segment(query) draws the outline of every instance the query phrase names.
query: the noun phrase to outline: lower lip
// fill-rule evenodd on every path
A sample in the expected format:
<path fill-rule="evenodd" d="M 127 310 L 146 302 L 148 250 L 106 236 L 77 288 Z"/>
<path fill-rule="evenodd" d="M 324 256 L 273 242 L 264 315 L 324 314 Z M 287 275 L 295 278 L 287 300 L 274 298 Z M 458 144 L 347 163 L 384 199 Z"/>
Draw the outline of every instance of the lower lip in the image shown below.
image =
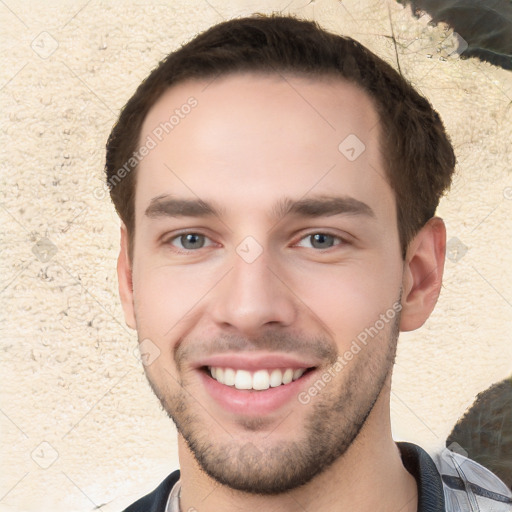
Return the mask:
<path fill-rule="evenodd" d="M 288 384 L 276 387 L 258 391 L 254 390 L 239 390 L 234 387 L 223 385 L 211 377 L 204 371 L 200 371 L 202 381 L 207 391 L 214 400 L 227 411 L 235 414 L 247 416 L 259 416 L 268 414 L 277 410 L 292 401 L 298 401 L 298 395 L 304 387 L 304 383 L 310 378 L 314 371 L 310 371 L 300 378 Z"/>

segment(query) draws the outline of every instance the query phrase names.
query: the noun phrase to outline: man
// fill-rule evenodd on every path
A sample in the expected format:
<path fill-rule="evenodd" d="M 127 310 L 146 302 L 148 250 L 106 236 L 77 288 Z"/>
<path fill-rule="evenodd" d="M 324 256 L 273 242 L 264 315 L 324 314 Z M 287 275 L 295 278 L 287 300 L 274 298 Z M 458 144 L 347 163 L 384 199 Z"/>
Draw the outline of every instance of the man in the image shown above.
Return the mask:
<path fill-rule="evenodd" d="M 121 298 L 127 324 L 137 330 L 147 378 L 163 406 L 177 426 L 180 467 L 152 493 L 129 507 L 127 511 L 196 511 L 273 510 L 372 511 L 510 510 L 511 496 L 504 484 L 484 468 L 457 454 L 442 456 L 436 463 L 417 445 L 393 442 L 390 424 L 390 385 L 398 332 L 420 328 L 434 308 L 441 287 L 445 250 L 445 226 L 434 214 L 441 195 L 449 185 L 456 159 L 437 112 L 388 65 L 352 39 L 329 34 L 312 23 L 278 16 L 237 19 L 215 26 L 169 56 L 146 79 L 126 105 L 108 141 L 106 173 L 111 195 L 122 222 L 118 270 Z"/>

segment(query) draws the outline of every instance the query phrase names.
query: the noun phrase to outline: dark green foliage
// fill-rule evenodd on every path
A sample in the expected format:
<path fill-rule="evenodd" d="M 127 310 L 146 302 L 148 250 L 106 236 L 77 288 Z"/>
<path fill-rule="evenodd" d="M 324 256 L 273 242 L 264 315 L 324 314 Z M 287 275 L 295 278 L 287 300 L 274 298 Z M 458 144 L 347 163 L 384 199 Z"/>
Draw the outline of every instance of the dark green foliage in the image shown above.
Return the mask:
<path fill-rule="evenodd" d="M 508 0 L 397 0 L 402 4 L 411 4 L 412 9 L 417 15 L 422 12 L 427 12 L 432 18 L 432 23 L 445 22 L 467 42 L 468 48 L 461 54 L 462 58 L 469 57 L 475 57 L 512 71 L 512 2 Z"/>
<path fill-rule="evenodd" d="M 445 442 L 447 446 L 455 442 L 467 451 L 470 458 L 478 462 L 492 471 L 499 477 L 512 489 L 512 376 L 496 384 L 478 395 L 473 405 L 457 423 Z"/>

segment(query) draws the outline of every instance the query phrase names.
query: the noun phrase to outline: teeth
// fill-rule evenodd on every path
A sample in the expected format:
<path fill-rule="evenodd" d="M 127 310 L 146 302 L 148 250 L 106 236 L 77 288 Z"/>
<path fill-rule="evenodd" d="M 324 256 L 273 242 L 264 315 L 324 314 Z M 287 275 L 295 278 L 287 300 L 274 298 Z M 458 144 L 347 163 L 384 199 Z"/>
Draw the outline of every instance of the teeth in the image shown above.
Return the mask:
<path fill-rule="evenodd" d="M 276 387 L 281 385 L 282 383 L 282 373 L 280 369 L 276 369 L 271 372 L 270 377 L 270 386 L 272 387 Z"/>
<path fill-rule="evenodd" d="M 287 384 L 291 382 L 292 382 L 293 376 L 293 370 L 291 369 L 286 369 L 283 375 L 282 382 L 283 380 L 283 384 Z"/>
<path fill-rule="evenodd" d="M 232 369 L 227 367 L 224 371 L 224 384 L 230 386 L 234 386 L 235 384 L 236 376 L 236 372 Z M 214 369 L 213 367 L 212 370 Z"/>
<path fill-rule="evenodd" d="M 305 371 L 305 369 L 298 369 L 294 371 L 293 374 L 292 380 L 294 381 L 301 377 Z"/>
<path fill-rule="evenodd" d="M 283 370 L 279 369 L 274 369 L 270 371 L 263 369 L 252 373 L 246 370 L 235 370 L 231 368 L 209 367 L 210 375 L 220 383 L 229 386 L 233 386 L 237 389 L 244 390 L 265 390 L 271 387 L 277 387 L 281 385 L 285 385 L 300 378 L 306 370 L 305 368 L 297 369 L 288 368 Z"/>
<path fill-rule="evenodd" d="M 256 390 L 264 390 L 270 388 L 270 378 L 269 374 L 267 370 L 260 370 L 255 372 L 252 378 L 252 388 Z"/>
<path fill-rule="evenodd" d="M 235 384 L 234 384 L 237 389 L 244 390 L 252 389 L 252 377 L 250 371 L 241 370 L 237 370 L 235 378 Z M 218 369 L 217 374 L 218 376 Z"/>

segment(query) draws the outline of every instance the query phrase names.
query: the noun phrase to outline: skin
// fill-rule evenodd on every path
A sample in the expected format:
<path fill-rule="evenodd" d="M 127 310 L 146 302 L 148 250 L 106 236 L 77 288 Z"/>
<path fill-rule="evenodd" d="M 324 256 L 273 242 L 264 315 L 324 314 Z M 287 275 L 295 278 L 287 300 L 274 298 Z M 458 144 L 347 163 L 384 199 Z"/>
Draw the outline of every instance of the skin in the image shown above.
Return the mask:
<path fill-rule="evenodd" d="M 128 257 L 128 236 L 123 225 L 118 270 L 122 303 L 127 324 L 159 350 L 159 355 L 145 370 L 150 384 L 177 426 L 182 488 L 180 509 L 204 511 L 267 510 L 291 511 L 300 510 L 416 511 L 417 507 L 417 482 L 404 468 L 391 434 L 389 408 L 391 376 L 398 331 L 420 328 L 432 311 L 440 291 L 445 249 L 445 229 L 441 218 L 431 219 L 409 244 L 405 261 L 401 258 L 394 193 L 387 181 L 380 154 L 378 117 L 370 99 L 358 88 L 339 80 L 241 74 L 212 81 L 182 83 L 168 90 L 151 109 L 142 127 L 141 142 L 193 95 L 199 104 L 140 162 L 137 179 L 133 260 Z M 221 354 L 236 357 L 291 356 L 315 368 L 294 384 L 297 395 L 266 414 L 254 414 L 250 407 L 234 411 L 221 407 L 204 386 L 205 372 L 196 365 L 208 357 Z M 306 405 L 297 400 L 300 392 L 306 392 L 350 347 L 353 340 L 399 302 L 402 310 Z M 315 200 L 317 208 L 332 202 L 332 197 L 345 199 L 340 210 L 314 214 L 282 208 L 298 201 Z M 169 199 L 207 202 L 216 213 L 176 215 L 176 203 L 161 204 Z M 337 148 L 349 134 L 354 134 L 366 145 L 362 155 L 350 162 Z M 183 247 L 183 233 L 204 235 L 196 245 Z M 259 256 L 249 263 L 237 247 L 257 251 Z M 320 246 L 310 236 L 327 233 Z"/>

